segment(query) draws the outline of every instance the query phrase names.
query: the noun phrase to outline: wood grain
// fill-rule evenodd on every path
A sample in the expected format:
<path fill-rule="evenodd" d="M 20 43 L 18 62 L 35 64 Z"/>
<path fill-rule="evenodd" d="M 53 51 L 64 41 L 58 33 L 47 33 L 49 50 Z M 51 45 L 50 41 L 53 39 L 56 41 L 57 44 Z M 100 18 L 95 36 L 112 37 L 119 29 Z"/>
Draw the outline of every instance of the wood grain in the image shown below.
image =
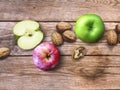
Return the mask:
<path fill-rule="evenodd" d="M 84 14 L 89 13 L 93 13 L 99 15 L 100 15 L 104 22 L 106 27 L 105 33 L 106 35 L 107 30 L 112 29 L 114 29 L 116 24 L 117 25 L 120 21 L 120 0 L 0 0 L 0 47 L 5 46 L 10 48 L 11 49 L 11 53 L 9 57 L 2 60 L 0 60 L 0 90 L 75 90 L 86 89 L 84 90 L 91 89 L 120 89 L 120 59 L 119 61 L 120 55 L 120 43 L 115 46 L 111 46 L 107 45 L 105 38 L 105 34 L 104 36 L 98 43 L 90 44 L 83 43 L 81 40 L 77 39 L 75 43 L 70 43 L 64 42 L 64 45 L 58 47 L 61 53 L 61 57 L 59 65 L 54 69 L 50 71 L 42 71 L 38 69 L 33 65 L 32 58 L 32 50 L 28 51 L 21 50 L 17 45 L 12 31 L 13 27 L 18 21 L 26 19 L 30 19 L 34 20 L 39 21 L 40 25 L 45 37 L 43 41 L 45 42 L 46 41 L 51 42 L 51 35 L 56 29 L 56 24 L 60 21 L 66 21 L 73 25 L 72 31 L 73 30 L 74 32 L 74 28 L 75 22 L 78 18 Z M 105 64 L 101 64 L 97 66 L 100 68 L 104 68 L 104 71 L 101 76 L 93 79 L 84 77 L 80 74 L 82 74 L 79 70 L 85 66 L 89 68 L 96 68 L 95 64 L 99 62 L 105 62 Z M 82 46 L 86 47 L 87 51 L 87 55 L 85 57 L 78 61 L 73 61 L 71 58 L 71 54 L 73 49 L 78 46 Z M 101 54 L 96 53 L 96 52 L 100 52 Z"/>
<path fill-rule="evenodd" d="M 80 88 L 87 89 L 116 89 L 120 88 L 120 62 L 119 60 L 120 56 L 97 56 L 87 56 L 76 62 L 72 60 L 70 56 L 62 56 L 59 64 L 56 69 L 49 71 L 43 71 L 39 70 L 33 65 L 32 58 L 31 56 L 27 57 L 9 57 L 4 60 L 0 61 L 0 89 L 3 90 L 22 90 L 35 90 L 33 89 L 42 90 L 62 90 L 68 90 L 66 89 L 73 90 L 79 90 Z M 80 71 L 79 73 L 79 68 L 83 66 L 80 65 L 84 63 L 86 64 L 87 62 L 89 68 L 90 67 L 94 67 L 95 66 L 89 65 L 89 63 L 93 62 L 95 63 L 99 61 L 100 60 L 105 60 L 107 57 L 107 64 L 105 67 L 105 71 L 101 77 L 93 79 L 88 79 L 84 77 L 82 77 Z"/>
<path fill-rule="evenodd" d="M 101 44 L 103 43 L 91 44 L 90 45 L 83 43 L 85 44 L 77 43 L 79 44 L 74 44 L 68 43 L 64 45 L 63 45 L 59 47 L 58 47 L 61 53 L 61 55 L 72 55 L 73 50 L 77 47 L 82 46 L 84 46 L 87 50 L 87 54 L 85 55 L 99 55 L 94 53 L 92 52 L 97 51 L 102 53 L 100 55 L 120 55 L 120 49 L 119 51 L 120 47 L 119 49 L 120 45 L 120 44 L 119 44 L 115 46 L 110 46 L 106 44 L 108 43 L 104 44 L 106 43 Z M 15 45 L 11 52 L 11 55 L 15 56 L 14 55 L 16 56 L 17 54 L 17 56 L 32 55 L 33 50 L 25 51 L 21 49 L 16 45 Z"/>
<path fill-rule="evenodd" d="M 119 11 L 120 5 L 120 1 L 118 0 L 76 0 L 78 1 L 70 0 L 61 0 L 63 1 L 57 0 L 22 0 L 9 0 L 3 1 L 5 0 L 0 0 L 0 12 L 1 12 L 0 16 L 0 20 L 3 21 L 14 21 L 26 19 L 31 19 L 39 21 L 75 21 L 82 15 L 88 13 L 92 13 L 100 15 L 103 19 L 105 21 L 120 21 L 120 15 Z"/>

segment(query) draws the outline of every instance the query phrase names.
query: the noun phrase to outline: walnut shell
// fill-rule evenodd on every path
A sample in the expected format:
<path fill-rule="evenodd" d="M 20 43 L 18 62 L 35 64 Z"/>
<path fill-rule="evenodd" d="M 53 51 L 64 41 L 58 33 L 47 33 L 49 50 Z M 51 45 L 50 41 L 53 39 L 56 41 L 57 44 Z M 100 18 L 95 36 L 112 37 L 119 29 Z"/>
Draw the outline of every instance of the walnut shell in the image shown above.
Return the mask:
<path fill-rule="evenodd" d="M 10 53 L 10 49 L 5 47 L 1 47 L 3 48 L 0 48 L 0 58 L 3 58 L 7 57 Z"/>
<path fill-rule="evenodd" d="M 107 38 L 107 43 L 110 45 L 116 45 L 118 41 L 118 37 L 116 32 L 114 31 L 116 30 L 109 30 L 107 33 L 106 40 Z"/>
<path fill-rule="evenodd" d="M 71 30 L 72 28 L 71 24 L 70 24 L 66 22 L 61 22 L 57 24 L 56 27 L 58 31 L 58 32 L 62 33 L 67 30 Z"/>
<path fill-rule="evenodd" d="M 83 57 L 85 56 L 87 51 L 86 52 L 86 48 L 81 46 L 82 47 L 78 47 L 73 50 L 72 55 L 72 59 L 74 60 L 78 60 Z"/>
<path fill-rule="evenodd" d="M 72 31 L 66 30 L 68 31 L 66 31 L 61 35 L 63 35 L 63 39 L 68 42 L 74 42 L 76 39 L 75 33 Z"/>
<path fill-rule="evenodd" d="M 53 32 L 52 36 L 51 37 L 53 44 L 58 45 L 62 45 L 63 44 L 63 40 L 61 34 L 60 34 L 57 32 Z"/>
<path fill-rule="evenodd" d="M 118 34 L 118 42 L 120 42 L 120 34 Z"/>
<path fill-rule="evenodd" d="M 116 34 L 120 34 L 120 23 L 118 24 L 117 24 L 115 28 L 117 28 L 114 30 L 118 33 Z"/>

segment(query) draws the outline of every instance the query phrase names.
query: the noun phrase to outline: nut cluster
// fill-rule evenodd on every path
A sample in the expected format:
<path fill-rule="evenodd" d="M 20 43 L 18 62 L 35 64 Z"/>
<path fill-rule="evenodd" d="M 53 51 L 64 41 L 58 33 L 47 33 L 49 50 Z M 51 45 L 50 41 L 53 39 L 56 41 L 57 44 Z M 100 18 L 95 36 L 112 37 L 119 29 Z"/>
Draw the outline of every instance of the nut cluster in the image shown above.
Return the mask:
<path fill-rule="evenodd" d="M 54 44 L 58 46 L 63 44 L 64 41 L 69 42 L 74 42 L 76 39 L 75 33 L 70 29 L 72 29 L 72 25 L 66 22 L 61 22 L 56 25 L 57 31 L 53 32 L 51 36 L 51 39 L 53 43 Z"/>

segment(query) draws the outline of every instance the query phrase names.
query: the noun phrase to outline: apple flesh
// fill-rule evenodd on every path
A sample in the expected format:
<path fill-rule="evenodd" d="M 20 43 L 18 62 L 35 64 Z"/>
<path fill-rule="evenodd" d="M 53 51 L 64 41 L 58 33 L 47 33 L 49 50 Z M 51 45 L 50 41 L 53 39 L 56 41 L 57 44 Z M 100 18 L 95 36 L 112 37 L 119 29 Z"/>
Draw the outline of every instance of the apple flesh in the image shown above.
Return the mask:
<path fill-rule="evenodd" d="M 42 70 L 50 70 L 56 67 L 59 62 L 60 58 L 60 53 L 58 49 L 56 48 L 58 47 L 54 47 L 56 46 L 48 42 L 43 42 L 45 43 L 42 43 L 35 48 L 33 52 L 33 61 L 36 67 Z"/>
<path fill-rule="evenodd" d="M 100 40 L 104 34 L 105 28 L 104 22 L 102 20 L 100 16 L 93 14 L 86 14 L 82 16 L 76 21 L 75 30 L 75 32 L 78 38 L 85 42 L 90 43 L 94 43 Z"/>
<path fill-rule="evenodd" d="M 43 33 L 44 32 L 40 31 L 40 28 L 39 23 L 36 22 L 31 20 L 24 20 L 20 22 L 19 22 L 15 25 L 13 29 L 13 33 L 14 33 L 17 39 L 17 43 L 20 48 L 25 50 L 29 50 L 34 48 L 35 47 L 42 41 L 43 37 Z"/>

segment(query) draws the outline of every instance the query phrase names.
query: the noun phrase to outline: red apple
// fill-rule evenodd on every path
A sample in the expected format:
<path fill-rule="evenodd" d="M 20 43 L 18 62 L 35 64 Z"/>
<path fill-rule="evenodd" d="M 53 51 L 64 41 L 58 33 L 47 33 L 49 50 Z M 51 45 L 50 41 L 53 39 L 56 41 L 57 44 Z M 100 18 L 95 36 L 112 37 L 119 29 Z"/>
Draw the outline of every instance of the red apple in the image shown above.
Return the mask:
<path fill-rule="evenodd" d="M 60 53 L 58 49 L 57 50 L 57 46 L 56 48 L 53 44 L 46 42 L 45 42 L 41 44 L 34 49 L 33 54 L 33 61 L 36 66 L 37 67 L 42 70 L 48 70 L 52 69 L 59 63 L 60 57 Z"/>

